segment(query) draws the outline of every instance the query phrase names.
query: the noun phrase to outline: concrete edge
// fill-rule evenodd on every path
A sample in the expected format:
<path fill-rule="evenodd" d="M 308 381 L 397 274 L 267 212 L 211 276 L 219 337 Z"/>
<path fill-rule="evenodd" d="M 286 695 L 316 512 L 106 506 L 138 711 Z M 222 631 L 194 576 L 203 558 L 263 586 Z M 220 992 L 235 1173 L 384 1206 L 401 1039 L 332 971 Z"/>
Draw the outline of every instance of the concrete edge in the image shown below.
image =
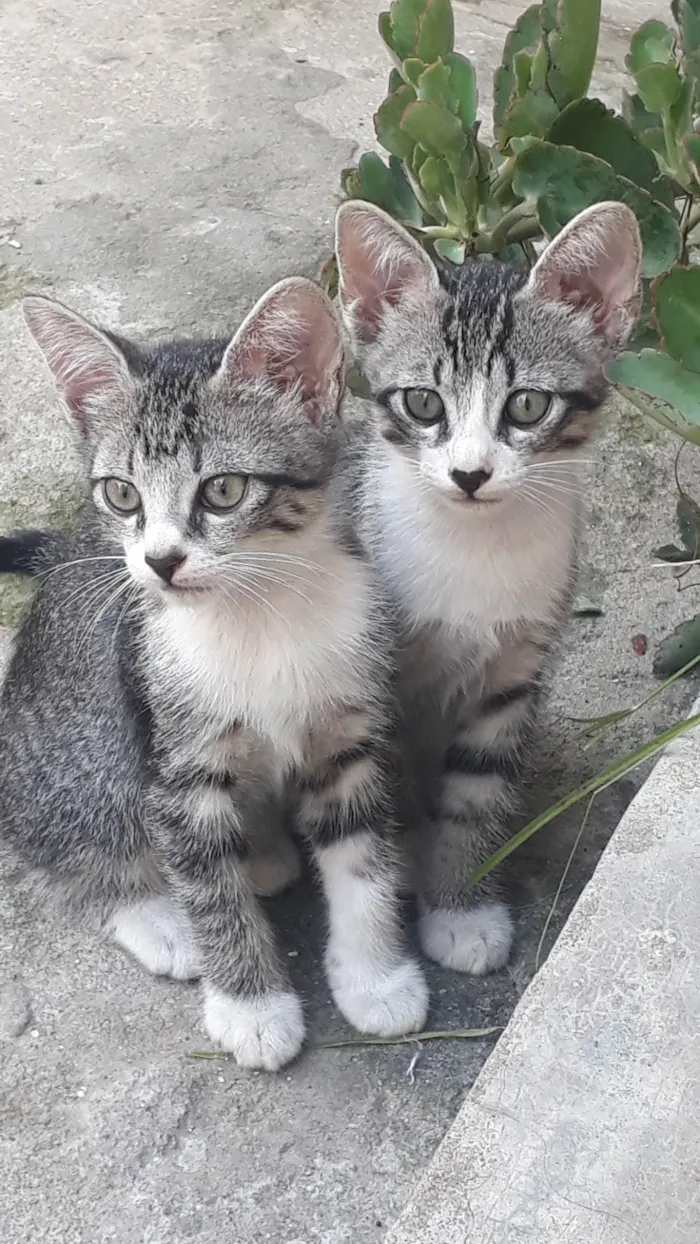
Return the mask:
<path fill-rule="evenodd" d="M 696 728 L 667 748 L 622 818 L 546 963 L 526 990 L 506 1028 L 385 1244 L 630 1244 L 662 1239 L 665 1244 L 691 1244 L 700 1232 L 700 1193 L 694 1172 L 700 1169 L 700 1088 L 696 1087 L 700 1057 L 697 1016 L 700 1010 L 700 734 Z"/>

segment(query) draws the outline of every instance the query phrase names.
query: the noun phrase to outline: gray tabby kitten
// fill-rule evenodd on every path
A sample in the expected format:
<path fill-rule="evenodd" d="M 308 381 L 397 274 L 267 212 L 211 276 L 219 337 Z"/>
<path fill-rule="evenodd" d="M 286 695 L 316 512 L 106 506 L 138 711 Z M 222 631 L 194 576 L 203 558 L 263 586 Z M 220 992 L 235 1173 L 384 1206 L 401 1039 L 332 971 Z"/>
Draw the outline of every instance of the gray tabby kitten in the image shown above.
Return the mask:
<path fill-rule="evenodd" d="M 420 938 L 426 954 L 445 967 L 480 974 L 504 965 L 511 949 L 512 923 L 495 878 L 489 877 L 470 895 L 463 894 L 464 881 L 504 840 L 508 815 L 517 803 L 552 645 L 571 609 L 584 455 L 606 392 L 602 365 L 626 346 L 639 309 L 641 244 L 633 212 L 619 203 L 604 203 L 580 213 L 547 247 L 530 274 L 495 263 L 469 263 L 460 269 L 438 271 L 420 244 L 378 208 L 360 202 L 343 204 L 336 219 L 341 306 L 354 353 L 373 391 L 375 418 L 361 457 L 358 521 L 376 566 L 404 621 L 401 660 L 406 719 L 422 780 L 426 821 L 420 834 Z"/>
<path fill-rule="evenodd" d="M 418 966 L 406 953 L 400 921 L 394 828 L 392 638 L 370 568 L 346 533 L 346 517 L 338 510 L 334 474 L 341 432 L 338 411 L 344 376 L 342 346 L 332 305 L 313 283 L 300 279 L 280 283 L 260 301 L 231 341 L 170 343 L 146 352 L 93 326 L 60 304 L 36 296 L 25 300 L 25 315 L 80 437 L 93 500 L 79 537 L 39 588 L 19 633 L 0 701 L 0 835 L 32 872 L 82 907 L 96 908 L 116 941 L 153 973 L 203 980 L 204 1022 L 209 1035 L 246 1067 L 275 1070 L 297 1055 L 305 1035 L 302 1011 L 253 888 L 281 888 L 298 871 L 292 843 L 274 860 L 280 841 L 271 820 L 284 781 L 292 774 L 298 786 L 298 826 L 312 849 L 329 905 L 328 978 L 339 1009 L 361 1032 L 388 1035 L 417 1030 L 426 1022 L 427 990 Z M 43 557 L 56 559 L 57 536 Z"/>

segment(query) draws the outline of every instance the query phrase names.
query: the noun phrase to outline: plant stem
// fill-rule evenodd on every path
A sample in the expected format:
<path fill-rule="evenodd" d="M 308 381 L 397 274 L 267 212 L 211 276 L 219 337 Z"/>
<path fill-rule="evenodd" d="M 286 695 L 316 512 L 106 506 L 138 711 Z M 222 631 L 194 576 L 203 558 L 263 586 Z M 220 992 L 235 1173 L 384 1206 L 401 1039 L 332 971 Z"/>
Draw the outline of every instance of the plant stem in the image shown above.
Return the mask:
<path fill-rule="evenodd" d="M 420 235 L 425 238 L 446 239 L 460 241 L 464 241 L 464 236 L 456 227 L 444 226 L 429 226 L 420 229 Z"/>
<path fill-rule="evenodd" d="M 700 714 L 696 714 L 657 735 L 649 741 L 620 759 L 573 791 L 569 793 L 534 818 L 509 840 L 469 877 L 464 889 L 472 888 L 538 831 L 580 800 L 594 794 L 617 781 L 662 750 L 668 743 L 700 724 Z"/>
<path fill-rule="evenodd" d="M 510 188 L 515 168 L 515 162 L 512 156 L 506 159 L 500 167 L 491 183 L 490 190 L 491 197 L 497 200 L 505 189 Z"/>

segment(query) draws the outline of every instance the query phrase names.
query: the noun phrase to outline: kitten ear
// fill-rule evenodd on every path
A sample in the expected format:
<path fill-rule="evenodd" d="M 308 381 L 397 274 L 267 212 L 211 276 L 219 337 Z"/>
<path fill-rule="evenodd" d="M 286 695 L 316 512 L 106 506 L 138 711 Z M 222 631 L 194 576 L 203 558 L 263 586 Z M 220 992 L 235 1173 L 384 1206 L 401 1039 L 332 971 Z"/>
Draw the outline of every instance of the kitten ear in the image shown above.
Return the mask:
<path fill-rule="evenodd" d="M 630 208 L 619 202 L 604 202 L 586 209 L 573 219 L 549 244 L 532 270 L 528 288 L 546 298 L 591 311 L 596 331 L 611 352 L 616 353 L 624 349 L 635 325 L 641 302 L 641 272 L 642 246 L 638 223 Z"/>
<path fill-rule="evenodd" d="M 122 396 L 133 389 L 133 381 L 127 361 L 118 346 L 102 331 L 62 304 L 42 296 L 25 297 L 22 304 L 25 320 L 31 334 L 43 353 L 61 398 L 70 415 L 83 433 L 87 430 L 95 400 L 109 395 Z"/>
<path fill-rule="evenodd" d="M 388 308 L 397 306 L 408 296 L 427 292 L 440 286 L 437 271 L 425 251 L 406 230 L 378 207 L 361 201 L 343 203 L 336 215 L 336 252 L 339 270 L 339 298 L 345 324 L 354 341 L 361 344 L 372 344 L 380 334 L 385 313 Z"/>
<path fill-rule="evenodd" d="M 325 412 L 336 413 L 344 388 L 344 355 L 338 322 L 331 302 L 321 289 L 310 280 L 301 277 L 286 279 L 273 286 L 260 300 L 246 318 L 226 350 L 216 380 L 218 386 L 243 380 L 268 379 L 279 389 L 297 392 L 307 417 L 314 424 L 320 423 Z"/>

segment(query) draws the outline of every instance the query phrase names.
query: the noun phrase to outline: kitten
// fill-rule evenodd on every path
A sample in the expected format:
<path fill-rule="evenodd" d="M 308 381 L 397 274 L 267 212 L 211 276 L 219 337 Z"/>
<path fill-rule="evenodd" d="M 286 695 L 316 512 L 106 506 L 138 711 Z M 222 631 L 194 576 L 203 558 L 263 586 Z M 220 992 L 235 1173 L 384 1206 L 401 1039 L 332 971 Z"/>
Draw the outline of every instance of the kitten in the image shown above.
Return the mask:
<path fill-rule="evenodd" d="M 420 938 L 426 954 L 444 966 L 478 974 L 503 966 L 509 955 L 513 929 L 497 877 L 490 876 L 467 895 L 465 880 L 505 840 L 507 819 L 517 801 L 535 732 L 535 721 L 552 647 L 569 613 L 575 576 L 584 455 L 606 392 L 602 365 L 627 345 L 640 304 L 640 235 L 633 213 L 621 203 L 604 203 L 580 213 L 546 248 L 530 274 L 493 262 L 437 270 L 423 248 L 381 210 L 361 201 L 343 204 L 336 219 L 340 306 L 355 355 L 374 395 L 374 419 L 354 474 L 361 479 L 357 521 L 382 579 L 403 618 L 403 639 L 400 654 L 406 718 L 421 772 L 426 823 L 419 835 L 421 890 Z"/>
<path fill-rule="evenodd" d="M 243 1067 L 277 1069 L 298 1054 L 304 1035 L 302 1011 L 253 888 L 251 871 L 271 889 L 293 878 L 298 864 L 290 842 L 281 860 L 276 815 L 282 783 L 292 775 L 297 785 L 298 827 L 311 847 L 328 899 L 330 932 L 325 966 L 339 1010 L 362 1032 L 389 1035 L 418 1030 L 426 1019 L 427 993 L 422 974 L 404 948 L 398 900 L 399 875 L 395 844 L 392 635 L 371 568 L 348 537 L 335 486 L 344 369 L 341 339 L 331 303 L 312 282 L 296 279 L 280 283 L 259 302 L 231 341 L 175 342 L 145 351 L 95 327 L 62 305 L 37 296 L 25 300 L 25 316 L 79 435 L 93 501 L 63 561 L 43 579 L 19 632 L 0 700 L 0 837 L 35 875 L 81 906 L 99 911 L 115 941 L 152 972 L 182 979 L 202 977 L 205 1028 Z M 54 560 L 62 537 L 50 535 L 43 556 Z"/>

